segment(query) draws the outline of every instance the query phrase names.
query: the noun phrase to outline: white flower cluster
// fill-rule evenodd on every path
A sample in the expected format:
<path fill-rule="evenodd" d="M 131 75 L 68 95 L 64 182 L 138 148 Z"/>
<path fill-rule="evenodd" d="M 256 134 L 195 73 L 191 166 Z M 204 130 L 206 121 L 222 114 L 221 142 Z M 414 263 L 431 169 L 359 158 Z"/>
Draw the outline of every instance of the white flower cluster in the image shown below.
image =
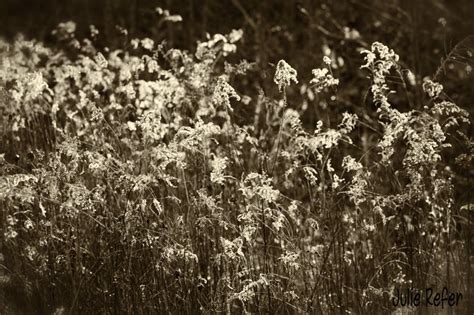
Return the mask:
<path fill-rule="evenodd" d="M 218 184 L 224 184 L 225 179 L 224 175 L 224 171 L 227 166 L 227 161 L 228 161 L 227 157 L 222 158 L 218 157 L 216 157 L 209 163 L 211 163 L 212 171 L 210 175 L 210 178 L 211 182 Z"/>
<path fill-rule="evenodd" d="M 27 101 L 33 100 L 43 93 L 44 90 L 48 88 L 47 84 L 43 77 L 42 73 L 38 72 L 34 72 L 32 73 L 28 73 L 25 75 L 21 76 L 14 87 L 11 91 L 11 97 L 17 102 L 21 104 L 22 100 Z"/>
<path fill-rule="evenodd" d="M 313 78 L 310 82 L 316 93 L 319 93 L 325 89 L 330 87 L 334 87 L 338 85 L 339 83 L 339 79 L 335 79 L 332 74 L 331 74 L 327 68 L 323 68 L 321 69 L 314 69 L 312 70 Z"/>
<path fill-rule="evenodd" d="M 283 118 L 283 125 L 289 125 L 289 126 L 293 132 L 294 132 L 298 135 L 299 134 L 304 133 L 302 126 L 302 124 L 300 118 L 300 114 L 295 110 L 290 108 L 285 111 Z"/>
<path fill-rule="evenodd" d="M 263 276 L 265 275 L 260 274 L 260 278 L 258 280 L 254 281 L 249 280 L 247 284 L 246 284 L 240 292 L 236 293 L 231 296 L 231 299 L 237 299 L 243 302 L 248 302 L 255 297 L 257 291 L 259 286 L 268 285 L 268 280 Z M 246 310 L 245 313 L 247 313 Z"/>
<path fill-rule="evenodd" d="M 300 264 L 297 262 L 299 258 L 300 254 L 301 253 L 291 251 L 287 251 L 281 255 L 281 256 L 277 259 L 283 262 L 286 265 L 291 268 L 293 268 L 297 270 L 300 268 Z"/>
<path fill-rule="evenodd" d="M 350 185 L 347 192 L 351 201 L 358 207 L 364 202 L 366 201 L 366 193 L 368 185 L 368 181 L 367 180 L 370 176 L 370 172 L 364 169 L 361 163 L 356 161 L 354 158 L 348 155 L 344 157 L 342 164 L 343 168 L 348 172 L 355 172 L 350 182 Z"/>
<path fill-rule="evenodd" d="M 244 259 L 244 255 L 242 250 L 243 244 L 243 240 L 239 237 L 231 241 L 225 238 L 221 237 L 220 236 L 221 245 L 223 248 L 223 254 L 228 258 L 231 260 Z"/>
<path fill-rule="evenodd" d="M 347 134 L 351 132 L 354 128 L 357 122 L 358 118 L 359 117 L 355 114 L 350 114 L 346 112 L 344 113 L 343 114 L 343 118 L 341 123 L 340 123 L 338 127 L 341 133 L 343 134 Z"/>
<path fill-rule="evenodd" d="M 239 29 L 240 30 L 232 30 L 229 35 L 215 34 L 211 39 L 208 33 L 208 42 L 203 42 L 198 44 L 196 52 L 196 57 L 201 60 L 208 59 L 214 59 L 220 52 L 224 57 L 230 54 L 236 52 L 237 47 L 235 43 L 241 39 L 243 35 L 243 30 Z"/>
<path fill-rule="evenodd" d="M 436 82 L 433 81 L 429 79 L 425 79 L 422 86 L 425 93 L 427 93 L 430 97 L 431 98 L 436 98 L 440 95 L 443 90 L 443 86 L 440 83 Z"/>
<path fill-rule="evenodd" d="M 213 103 L 217 106 L 223 105 L 228 109 L 233 112 L 233 108 L 231 107 L 230 100 L 232 98 L 236 99 L 238 102 L 241 99 L 232 86 L 227 83 L 224 76 L 220 76 L 218 80 L 218 83 L 216 84 L 212 98 Z"/>
<path fill-rule="evenodd" d="M 386 94 L 389 89 L 386 83 L 386 77 L 392 68 L 397 68 L 398 64 L 399 56 L 391 49 L 379 42 L 374 42 L 371 47 L 371 50 L 364 50 L 360 53 L 367 55 L 363 58 L 367 63 L 360 68 L 367 68 L 372 71 L 373 81 L 371 88 L 375 101 L 380 103 L 381 109 L 388 110 L 389 106 Z"/>
<path fill-rule="evenodd" d="M 275 74 L 274 78 L 274 82 L 278 85 L 280 92 L 291 84 L 292 80 L 296 85 L 298 83 L 297 76 L 297 71 L 289 65 L 286 61 L 282 60 L 280 60 L 277 65 Z"/>
<path fill-rule="evenodd" d="M 315 187 L 317 184 L 318 179 L 317 178 L 317 172 L 314 168 L 309 166 L 304 166 L 303 169 L 304 175 L 305 177 L 312 186 Z"/>
<path fill-rule="evenodd" d="M 269 203 L 274 202 L 278 199 L 279 195 L 279 191 L 273 188 L 271 184 L 271 179 L 264 175 L 256 173 L 249 173 L 241 185 L 240 190 L 244 195 L 247 199 L 251 199 L 255 196 L 258 196 Z"/>

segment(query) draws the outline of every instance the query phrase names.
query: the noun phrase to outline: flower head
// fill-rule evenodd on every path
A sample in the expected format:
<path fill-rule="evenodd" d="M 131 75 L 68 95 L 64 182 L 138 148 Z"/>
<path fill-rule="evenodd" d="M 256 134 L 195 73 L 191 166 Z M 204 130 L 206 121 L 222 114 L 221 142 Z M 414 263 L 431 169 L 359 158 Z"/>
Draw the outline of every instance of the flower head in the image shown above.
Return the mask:
<path fill-rule="evenodd" d="M 286 61 L 282 60 L 280 60 L 277 65 L 277 69 L 274 78 L 274 82 L 278 85 L 280 92 L 281 90 L 282 92 L 285 87 L 290 86 L 291 82 L 292 81 L 297 84 L 298 83 L 297 76 L 297 71 L 289 65 Z"/>

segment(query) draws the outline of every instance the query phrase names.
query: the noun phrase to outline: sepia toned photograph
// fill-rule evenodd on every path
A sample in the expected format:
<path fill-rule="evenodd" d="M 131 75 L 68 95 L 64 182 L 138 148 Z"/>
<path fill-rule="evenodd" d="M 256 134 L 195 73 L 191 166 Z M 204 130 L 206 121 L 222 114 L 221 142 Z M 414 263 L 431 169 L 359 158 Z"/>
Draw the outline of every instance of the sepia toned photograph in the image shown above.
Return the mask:
<path fill-rule="evenodd" d="M 0 0 L 0 315 L 157 314 L 474 315 L 474 0 L 17 0 Z"/>

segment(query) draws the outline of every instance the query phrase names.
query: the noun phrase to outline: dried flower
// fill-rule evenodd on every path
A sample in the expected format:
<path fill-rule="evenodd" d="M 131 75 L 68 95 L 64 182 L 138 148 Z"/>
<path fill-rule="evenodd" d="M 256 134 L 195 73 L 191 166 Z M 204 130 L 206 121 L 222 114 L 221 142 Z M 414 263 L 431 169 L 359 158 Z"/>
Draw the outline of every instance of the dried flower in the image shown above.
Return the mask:
<path fill-rule="evenodd" d="M 434 82 L 429 79 L 425 79 L 423 83 L 423 90 L 432 98 L 437 98 L 443 90 L 443 86 L 440 83 Z"/>
<path fill-rule="evenodd" d="M 334 78 L 327 68 L 322 68 L 324 69 L 314 69 L 312 70 L 313 78 L 310 82 L 316 93 L 320 93 L 322 91 L 326 88 L 333 87 L 337 86 L 339 84 L 339 80 Z"/>
<path fill-rule="evenodd" d="M 290 86 L 292 80 L 296 85 L 298 83 L 296 70 L 283 60 L 280 60 L 277 65 L 277 67 L 276 72 L 274 77 L 274 81 L 278 86 L 280 93 L 285 88 L 289 86 Z"/>

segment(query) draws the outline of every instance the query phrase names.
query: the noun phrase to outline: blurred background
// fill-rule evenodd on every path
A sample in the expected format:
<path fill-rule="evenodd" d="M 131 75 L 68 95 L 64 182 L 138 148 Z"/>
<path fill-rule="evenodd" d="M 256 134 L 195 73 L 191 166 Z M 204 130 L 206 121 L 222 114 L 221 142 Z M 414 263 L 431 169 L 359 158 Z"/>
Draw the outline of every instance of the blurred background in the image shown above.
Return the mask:
<path fill-rule="evenodd" d="M 281 0 L 265 1 L 243 0 L 77 0 L 1 0 L 0 5 L 0 36 L 12 39 L 17 33 L 22 33 L 28 37 L 51 41 L 51 30 L 61 22 L 71 20 L 77 23 L 79 35 L 87 36 L 90 24 L 95 25 L 101 33 L 100 43 L 112 47 L 120 45 L 122 39 L 116 25 L 127 29 L 131 37 L 150 37 L 158 41 L 165 39 L 172 47 L 192 49 L 197 40 L 204 40 L 206 33 L 227 33 L 232 29 L 243 28 L 246 35 L 240 51 L 245 57 L 271 63 L 283 58 L 302 70 L 306 66 L 318 63 L 322 54 L 321 47 L 326 44 L 341 53 L 350 50 L 352 31 L 357 31 L 362 42 L 370 43 L 376 40 L 383 42 L 395 49 L 415 72 L 428 75 L 439 65 L 440 58 L 461 39 L 473 33 L 474 27 L 474 1 L 470 0 L 385 0 L 348 0 L 344 1 L 312 0 L 285 1 Z M 159 24 L 154 10 L 157 6 L 182 16 L 183 20 L 180 24 Z"/>

